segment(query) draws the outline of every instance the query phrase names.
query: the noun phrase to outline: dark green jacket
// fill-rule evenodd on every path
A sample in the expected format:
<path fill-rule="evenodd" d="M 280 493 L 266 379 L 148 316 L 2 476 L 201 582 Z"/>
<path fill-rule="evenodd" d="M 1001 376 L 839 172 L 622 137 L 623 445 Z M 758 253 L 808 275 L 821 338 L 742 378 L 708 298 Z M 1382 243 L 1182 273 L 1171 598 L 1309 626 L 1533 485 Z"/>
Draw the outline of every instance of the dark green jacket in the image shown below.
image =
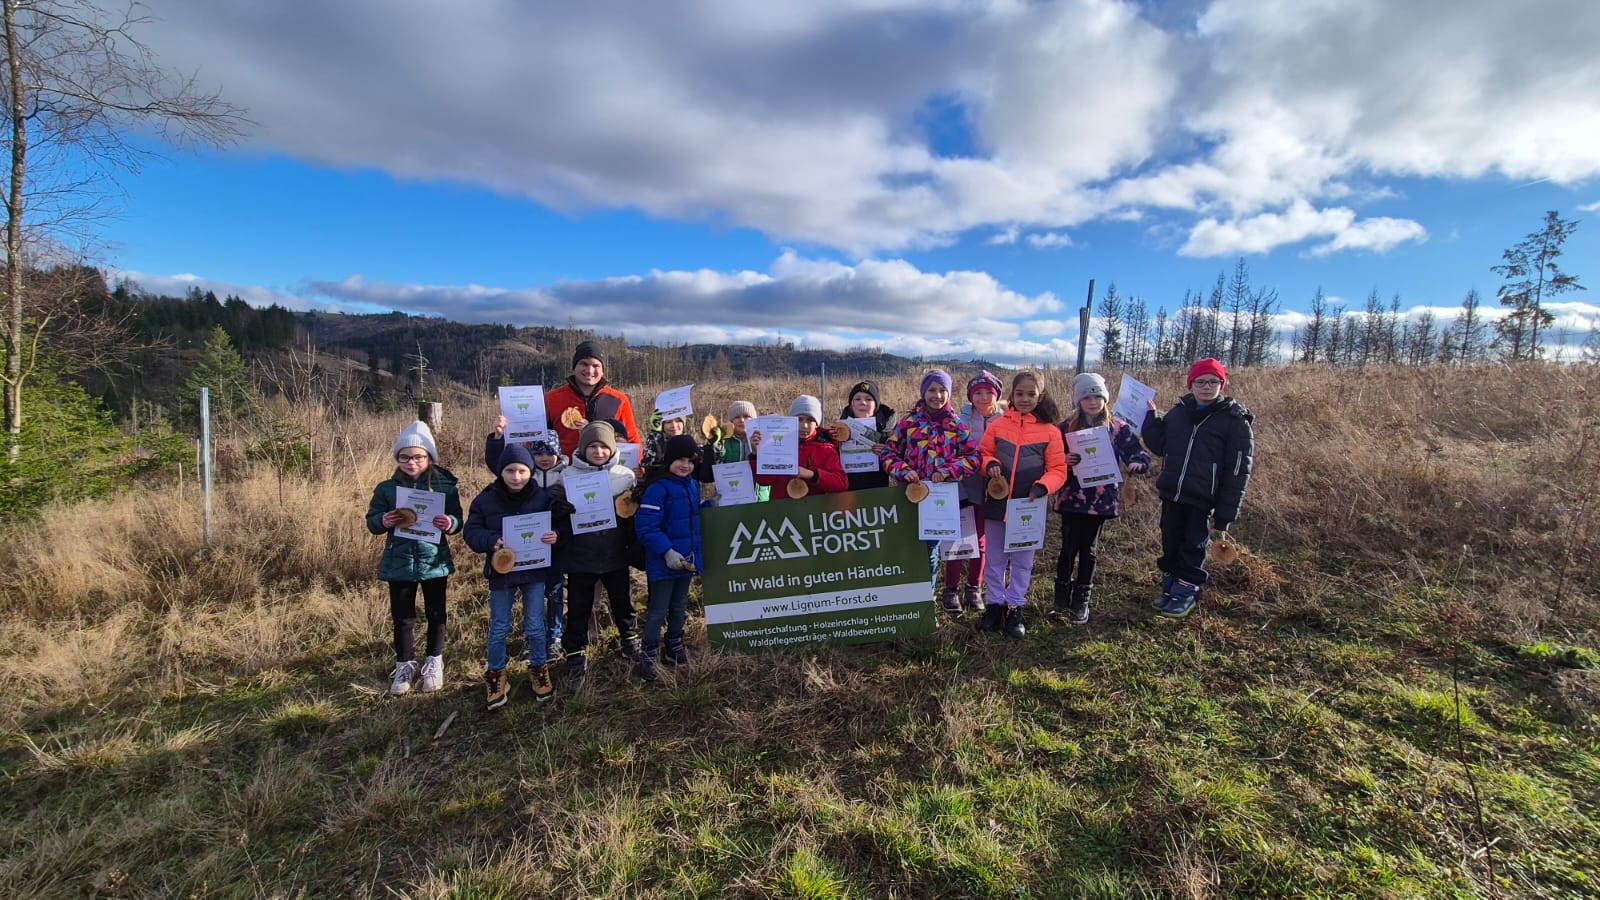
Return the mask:
<path fill-rule="evenodd" d="M 445 513 L 453 520 L 447 534 L 459 533 L 463 525 L 463 515 L 458 493 L 456 477 L 448 469 L 434 464 L 414 481 L 397 469 L 392 476 L 375 486 L 366 517 L 366 526 L 371 533 L 387 535 L 378 570 L 378 579 L 388 582 L 419 582 L 447 576 L 455 570 L 447 538 L 436 544 L 397 537 L 391 529 L 385 528 L 381 521 L 384 514 L 396 508 L 396 488 L 401 487 L 439 492 L 445 494 Z"/>

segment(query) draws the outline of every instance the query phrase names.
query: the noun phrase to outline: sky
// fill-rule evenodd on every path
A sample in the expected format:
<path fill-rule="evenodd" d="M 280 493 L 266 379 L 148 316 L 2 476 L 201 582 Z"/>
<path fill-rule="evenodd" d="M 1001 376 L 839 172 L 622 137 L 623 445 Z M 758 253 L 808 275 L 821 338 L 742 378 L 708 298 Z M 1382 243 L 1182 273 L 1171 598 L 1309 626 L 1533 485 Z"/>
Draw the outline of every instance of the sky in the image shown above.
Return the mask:
<path fill-rule="evenodd" d="M 811 348 L 874 346 L 913 356 L 1052 362 L 1072 357 L 1089 280 L 1172 312 L 1244 259 L 1254 286 L 1276 289 L 1290 331 L 1316 291 L 1358 309 L 1371 291 L 1446 318 L 1475 287 L 1493 307 L 1501 252 L 1540 227 L 1548 209 L 1580 222 L 1560 263 L 1591 289 L 1561 296 L 1555 333 L 1581 343 L 1600 316 L 1600 3 L 1585 1 L 1231 0 L 1129 3 L 1116 0 L 872 0 L 596 2 L 144 0 L 152 20 L 136 32 L 164 66 L 217 90 L 251 119 L 239 140 L 225 149 L 166 149 L 120 179 L 119 213 L 97 232 L 106 267 L 151 292 L 180 293 L 192 286 L 307 310 L 416 312 L 462 321 L 585 326 L 638 343 L 790 341 Z"/>

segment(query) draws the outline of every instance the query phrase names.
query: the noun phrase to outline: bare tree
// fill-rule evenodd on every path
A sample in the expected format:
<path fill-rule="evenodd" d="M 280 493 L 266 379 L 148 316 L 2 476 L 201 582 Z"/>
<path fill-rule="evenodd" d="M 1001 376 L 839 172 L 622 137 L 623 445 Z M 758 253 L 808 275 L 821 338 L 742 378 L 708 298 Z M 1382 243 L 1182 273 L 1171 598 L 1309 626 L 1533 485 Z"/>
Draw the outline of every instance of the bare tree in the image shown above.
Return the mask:
<path fill-rule="evenodd" d="M 1310 302 L 1310 318 L 1307 322 L 1300 339 L 1301 352 L 1300 361 L 1306 363 L 1316 363 L 1321 350 L 1328 326 L 1326 298 L 1320 284 Z"/>
<path fill-rule="evenodd" d="M 88 0 L 0 0 L 0 29 L 4 30 L 5 64 L 0 70 L 5 99 L 4 133 L 10 148 L 9 184 L 5 194 L 4 260 L 7 298 L 4 388 L 9 461 L 17 458 L 22 420 L 22 388 L 31 368 L 24 360 L 30 239 L 46 234 L 63 243 L 93 226 L 92 215 L 106 199 L 116 172 L 137 170 L 144 153 L 126 138 L 132 127 L 151 129 L 171 143 L 223 144 L 235 137 L 244 122 L 238 109 L 198 87 L 193 77 L 178 76 L 160 67 L 149 50 L 133 33 L 152 22 L 136 5 L 113 11 Z"/>

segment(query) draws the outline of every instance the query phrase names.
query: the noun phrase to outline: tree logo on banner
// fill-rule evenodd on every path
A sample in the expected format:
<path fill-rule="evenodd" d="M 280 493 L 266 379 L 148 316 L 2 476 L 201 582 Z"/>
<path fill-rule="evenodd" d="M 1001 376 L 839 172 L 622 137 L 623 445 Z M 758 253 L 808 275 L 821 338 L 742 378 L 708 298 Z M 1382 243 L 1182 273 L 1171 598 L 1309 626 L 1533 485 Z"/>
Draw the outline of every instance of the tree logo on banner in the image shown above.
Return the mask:
<path fill-rule="evenodd" d="M 753 535 L 742 521 L 738 524 L 730 545 L 729 565 L 780 559 L 794 559 L 808 556 L 799 531 L 788 518 L 784 518 L 775 531 L 766 521 L 761 521 Z"/>

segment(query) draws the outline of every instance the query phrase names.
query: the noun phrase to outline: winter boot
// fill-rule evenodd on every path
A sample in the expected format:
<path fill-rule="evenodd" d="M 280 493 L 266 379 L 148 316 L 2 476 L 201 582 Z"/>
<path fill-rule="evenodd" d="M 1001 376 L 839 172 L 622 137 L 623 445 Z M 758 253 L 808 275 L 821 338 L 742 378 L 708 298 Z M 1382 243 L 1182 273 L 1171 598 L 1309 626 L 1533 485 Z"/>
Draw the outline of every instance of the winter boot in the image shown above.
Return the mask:
<path fill-rule="evenodd" d="M 1162 591 L 1158 598 L 1152 603 L 1152 607 L 1159 613 L 1165 614 L 1166 608 L 1171 603 L 1173 586 L 1177 579 L 1172 574 L 1162 573 Z"/>
<path fill-rule="evenodd" d="M 1000 631 L 1005 613 L 1005 607 L 1000 604 L 986 604 L 983 614 L 976 625 L 978 632 L 996 633 Z"/>
<path fill-rule="evenodd" d="M 553 695 L 553 685 L 549 671 L 549 663 L 529 666 L 529 679 L 535 701 L 542 702 L 550 699 Z"/>
<path fill-rule="evenodd" d="M 685 645 L 681 641 L 674 643 L 667 643 L 661 661 L 669 665 L 681 667 L 689 665 L 689 659 Z"/>
<path fill-rule="evenodd" d="M 657 668 L 657 650 L 645 650 L 640 653 L 637 665 L 637 673 L 641 681 L 647 684 L 654 683 L 659 679 Z"/>
<path fill-rule="evenodd" d="M 952 586 L 946 586 L 941 591 L 939 598 L 939 603 L 944 612 L 953 615 L 958 615 L 961 611 L 961 605 L 959 601 L 956 588 Z"/>
<path fill-rule="evenodd" d="M 642 653 L 642 646 L 641 639 L 637 636 L 620 637 L 620 642 L 617 652 L 617 658 L 623 662 L 630 663 L 638 661 Z"/>
<path fill-rule="evenodd" d="M 981 586 L 969 583 L 964 587 L 964 601 L 967 608 L 976 612 L 982 612 L 985 605 L 982 596 L 982 590 Z"/>
<path fill-rule="evenodd" d="M 1004 629 L 1007 636 L 1013 639 L 1020 639 L 1024 637 L 1026 632 L 1022 611 L 1022 607 L 1007 607 L 1004 616 Z"/>
<path fill-rule="evenodd" d="M 1089 620 L 1089 603 L 1092 591 L 1092 585 L 1073 582 L 1071 586 L 1071 596 L 1067 612 L 1067 617 L 1071 625 L 1079 626 L 1086 625 Z"/>
<path fill-rule="evenodd" d="M 567 675 L 575 690 L 582 686 L 587 676 L 587 667 L 586 650 L 570 651 L 566 654 L 567 670 Z"/>
<path fill-rule="evenodd" d="M 1070 616 L 1074 583 L 1061 581 L 1054 581 L 1054 597 L 1051 610 L 1052 613 L 1063 616 Z"/>
<path fill-rule="evenodd" d="M 484 676 L 486 695 L 486 709 L 495 710 L 505 705 L 507 701 L 507 689 L 503 669 L 491 669 L 486 671 Z"/>
<path fill-rule="evenodd" d="M 1199 586 L 1180 580 L 1175 580 L 1171 592 L 1169 601 L 1157 612 L 1164 617 L 1179 619 L 1189 616 L 1196 609 L 1199 590 Z"/>

